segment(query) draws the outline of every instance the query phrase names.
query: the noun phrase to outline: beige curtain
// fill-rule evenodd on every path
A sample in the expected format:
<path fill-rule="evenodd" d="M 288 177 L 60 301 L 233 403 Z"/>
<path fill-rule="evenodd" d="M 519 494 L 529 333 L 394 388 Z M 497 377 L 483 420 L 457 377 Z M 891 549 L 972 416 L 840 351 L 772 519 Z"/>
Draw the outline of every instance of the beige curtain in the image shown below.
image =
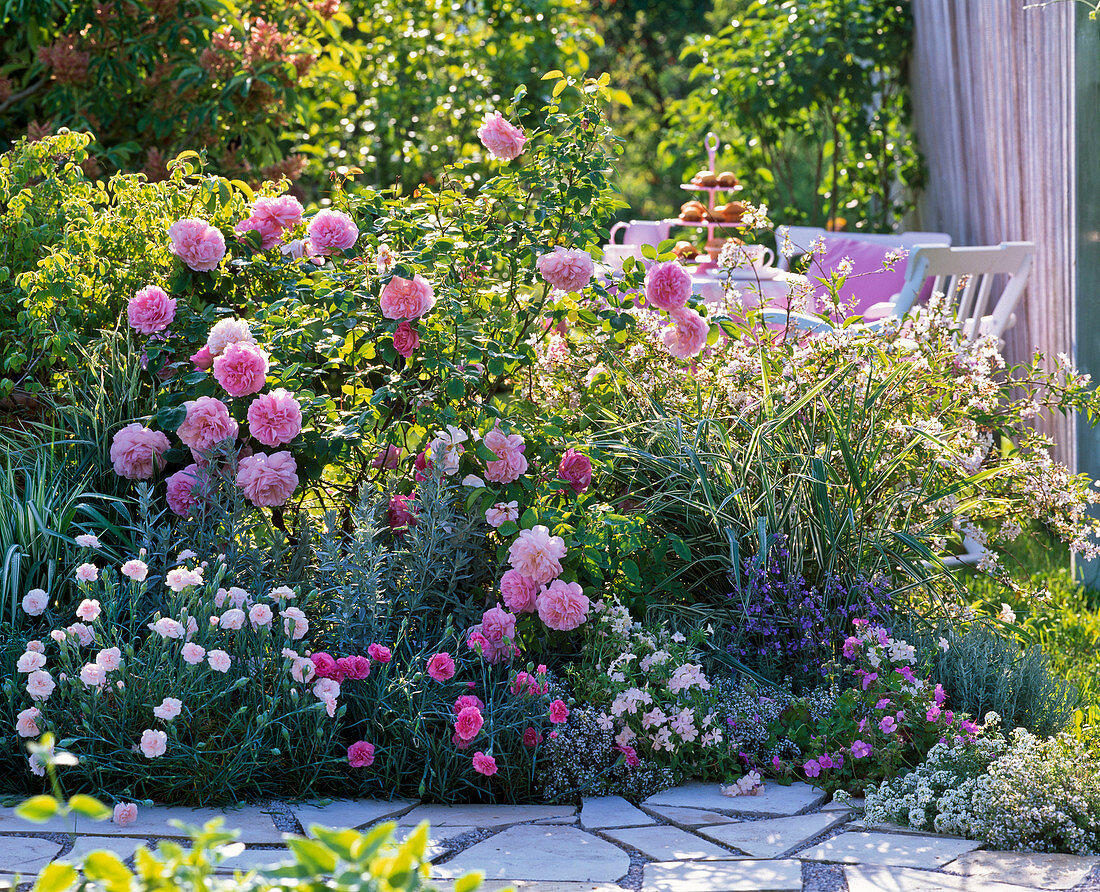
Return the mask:
<path fill-rule="evenodd" d="M 1028 358 L 1037 348 L 1053 359 L 1059 351 L 1074 356 L 1074 24 L 1075 2 L 1055 2 L 1037 6 L 1026 0 L 912 0 L 916 31 L 911 75 L 915 125 L 929 175 L 918 210 L 920 229 L 949 232 L 956 244 L 994 244 L 1006 240 L 1027 240 L 1037 243 L 1036 261 L 1013 329 L 1006 334 L 1006 353 L 1010 362 Z M 1072 419 L 1051 419 L 1049 430 L 1058 442 L 1059 457 L 1074 466 L 1076 453 Z"/>

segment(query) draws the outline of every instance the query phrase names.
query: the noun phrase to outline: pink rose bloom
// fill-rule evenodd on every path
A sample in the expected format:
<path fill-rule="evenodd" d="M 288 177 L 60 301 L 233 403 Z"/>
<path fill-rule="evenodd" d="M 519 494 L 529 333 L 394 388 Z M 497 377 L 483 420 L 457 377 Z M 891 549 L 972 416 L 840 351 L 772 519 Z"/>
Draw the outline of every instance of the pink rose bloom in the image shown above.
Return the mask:
<path fill-rule="evenodd" d="M 483 442 L 492 452 L 498 456 L 498 460 L 486 462 L 486 478 L 492 482 L 503 483 L 513 482 L 525 473 L 529 464 L 523 453 L 525 448 L 523 437 L 517 434 L 506 435 L 496 426 L 485 435 Z"/>
<path fill-rule="evenodd" d="M 189 357 L 196 371 L 205 371 L 210 369 L 213 364 L 213 358 L 207 346 L 203 345 L 201 348 Z"/>
<path fill-rule="evenodd" d="M 388 522 L 393 529 L 398 530 L 415 525 L 417 521 L 417 516 L 409 507 L 413 497 L 409 495 L 394 495 L 390 500 L 387 511 Z"/>
<path fill-rule="evenodd" d="M 591 603 L 578 583 L 568 583 L 558 579 L 543 587 L 537 598 L 537 609 L 539 617 L 549 628 L 561 631 L 570 631 L 580 626 L 586 619 Z"/>
<path fill-rule="evenodd" d="M 563 538 L 556 536 L 551 536 L 548 527 L 541 525 L 537 525 L 530 529 L 521 531 L 509 548 L 509 560 L 513 568 L 530 579 L 537 585 L 541 585 L 560 575 L 563 570 L 559 560 L 564 557 L 567 551 Z"/>
<path fill-rule="evenodd" d="M 223 650 L 217 649 L 208 652 L 207 657 L 207 662 L 211 669 L 224 674 L 228 671 L 231 665 L 231 658 L 229 654 Z"/>
<path fill-rule="evenodd" d="M 513 501 L 496 503 L 485 511 L 486 522 L 491 526 L 496 529 L 503 525 L 504 523 L 517 521 L 519 516 L 518 502 L 514 500 Z"/>
<path fill-rule="evenodd" d="M 569 483 L 576 493 L 584 493 L 589 488 L 592 478 L 592 467 L 590 459 L 583 454 L 571 448 L 566 450 L 560 462 L 558 471 L 559 477 Z"/>
<path fill-rule="evenodd" d="M 78 606 L 75 612 L 77 617 L 86 622 L 93 622 L 98 618 L 101 612 L 101 606 L 99 601 L 95 599 L 84 599 Z"/>
<path fill-rule="evenodd" d="M 26 689 L 32 700 L 39 701 L 46 701 L 57 685 L 49 672 L 42 669 L 38 669 L 30 673 L 27 679 Z"/>
<path fill-rule="evenodd" d="M 420 345 L 420 341 L 418 333 L 416 329 L 410 325 L 408 321 L 402 321 L 397 327 L 393 335 L 393 340 L 394 346 L 397 352 L 406 359 L 410 358 Z"/>
<path fill-rule="evenodd" d="M 500 112 L 494 112 L 485 116 L 483 123 L 477 132 L 479 139 L 492 156 L 502 161 L 512 161 L 522 153 L 527 139 L 522 130 L 504 119 Z"/>
<path fill-rule="evenodd" d="M 142 734 L 139 746 L 143 755 L 150 759 L 161 756 L 166 752 L 167 736 L 165 732 L 151 729 L 145 729 Z"/>
<path fill-rule="evenodd" d="M 265 627 L 270 626 L 273 618 L 273 613 L 270 607 L 265 604 L 255 604 L 249 610 L 248 617 L 253 628 Z"/>
<path fill-rule="evenodd" d="M 536 600 L 539 586 L 531 579 L 514 569 L 510 569 L 503 574 L 500 583 L 500 592 L 507 607 L 516 614 L 534 613 L 536 609 Z"/>
<path fill-rule="evenodd" d="M 498 771 L 498 767 L 493 757 L 478 750 L 473 757 L 473 768 L 479 773 L 487 777 L 495 775 Z"/>
<path fill-rule="evenodd" d="M 107 672 L 115 671 L 121 667 L 121 650 L 117 647 L 111 647 L 102 650 L 95 656 L 95 662 L 102 667 Z"/>
<path fill-rule="evenodd" d="M 168 233 L 171 240 L 170 252 L 178 256 L 193 271 L 209 271 L 216 268 L 226 253 L 225 242 L 221 232 L 215 227 L 200 219 L 187 218 L 178 221 L 169 228 Z"/>
<path fill-rule="evenodd" d="M 83 563 L 76 568 L 75 575 L 76 580 L 80 582 L 88 582 L 95 581 L 98 577 L 98 568 L 93 563 Z"/>
<path fill-rule="evenodd" d="M 543 279 L 553 287 L 569 292 L 580 291 L 590 282 L 594 273 L 594 264 L 590 254 L 586 251 L 578 249 L 569 249 L 559 246 L 550 252 L 542 255 L 537 260 L 538 270 Z"/>
<path fill-rule="evenodd" d="M 284 504 L 298 486 L 295 461 L 289 452 L 281 451 L 270 455 L 258 454 L 246 457 L 240 463 L 236 481 L 250 501 L 255 505 L 261 507 L 271 507 Z"/>
<path fill-rule="evenodd" d="M 141 560 L 134 559 L 125 562 L 119 570 L 125 576 L 136 582 L 144 582 L 148 575 L 148 566 Z"/>
<path fill-rule="evenodd" d="M 428 661 L 427 666 L 427 672 L 432 679 L 438 682 L 444 682 L 454 677 L 455 673 L 455 663 L 449 653 L 445 652 L 435 653 Z"/>
<path fill-rule="evenodd" d="M 399 446 L 389 445 L 372 460 L 372 467 L 379 469 L 383 468 L 391 470 L 395 470 L 398 466 L 404 450 Z"/>
<path fill-rule="evenodd" d="M 249 232 L 256 231 L 260 237 L 260 246 L 262 250 L 268 250 L 282 243 L 282 229 L 277 223 L 270 219 L 251 216 L 238 222 L 234 228 L 234 232 L 243 240 Z"/>
<path fill-rule="evenodd" d="M 177 302 L 171 298 L 159 286 L 151 285 L 137 291 L 127 304 L 127 317 L 130 327 L 143 334 L 150 335 L 165 330 L 174 320 Z"/>
<path fill-rule="evenodd" d="M 525 729 L 523 736 L 523 741 L 524 745 L 530 748 L 533 748 L 539 744 L 544 739 L 542 734 L 532 727 L 529 727 Z"/>
<path fill-rule="evenodd" d="M 307 228 L 307 233 L 313 249 L 321 255 L 327 255 L 352 248 L 357 240 L 359 231 L 352 219 L 344 212 L 333 210 L 322 210 L 312 218 Z"/>
<path fill-rule="evenodd" d="M 138 806 L 132 802 L 120 802 L 115 805 L 113 811 L 112 822 L 119 826 L 127 826 L 136 822 L 138 814 Z"/>
<path fill-rule="evenodd" d="M 176 514 L 182 517 L 189 517 L 195 507 L 205 501 L 204 492 L 207 482 L 206 478 L 207 472 L 196 464 L 192 463 L 183 469 L 169 476 L 167 480 L 167 488 L 166 499 L 171 510 Z"/>
<path fill-rule="evenodd" d="M 44 590 L 37 588 L 29 591 L 23 598 L 21 604 L 23 611 L 30 616 L 38 616 L 42 614 L 48 605 L 49 600 L 48 595 Z"/>
<path fill-rule="evenodd" d="M 360 740 L 350 745 L 347 751 L 347 759 L 350 767 L 363 768 L 370 767 L 373 763 L 375 759 L 375 746 L 371 743 Z"/>
<path fill-rule="evenodd" d="M 182 702 L 179 698 L 165 697 L 159 706 L 153 708 L 153 712 L 156 717 L 166 721 L 170 721 L 181 714 Z"/>
<path fill-rule="evenodd" d="M 284 632 L 293 640 L 299 640 L 307 634 L 309 626 L 308 621 L 303 611 L 296 607 L 288 607 L 280 611 L 280 615 L 284 623 Z"/>
<path fill-rule="evenodd" d="M 515 637 L 515 630 L 516 616 L 505 611 L 498 605 L 484 612 L 481 625 L 482 632 L 489 641 L 495 645 L 499 645 Z"/>
<path fill-rule="evenodd" d="M 240 343 L 256 344 L 256 340 L 247 321 L 237 318 L 226 318 L 215 323 L 208 334 L 206 345 L 209 356 L 215 358 L 223 354 L 230 345 Z"/>
<path fill-rule="evenodd" d="M 382 664 L 388 664 L 392 659 L 392 652 L 390 648 L 380 644 L 373 643 L 368 646 L 368 653 L 371 658 Z"/>
<path fill-rule="evenodd" d="M 469 742 L 477 736 L 484 724 L 484 720 L 481 711 L 475 706 L 468 706 L 461 709 L 457 715 L 454 724 L 456 735 L 465 742 Z"/>
<path fill-rule="evenodd" d="M 215 445 L 227 439 L 236 439 L 238 432 L 238 423 L 232 418 L 226 405 L 218 399 L 202 395 L 199 399 L 184 401 L 186 415 L 176 432 L 182 442 L 189 447 L 193 455 L 197 459 Z"/>
<path fill-rule="evenodd" d="M 247 412 L 250 433 L 261 443 L 271 448 L 288 443 L 294 439 L 302 429 L 302 415 L 300 405 L 291 393 L 282 388 L 278 388 L 270 393 L 258 396 L 250 405 Z"/>
<path fill-rule="evenodd" d="M 146 480 L 151 478 L 155 470 L 162 470 L 166 463 L 162 455 L 171 447 L 167 437 L 161 432 L 148 429 L 137 423 L 132 423 L 118 431 L 114 436 L 110 450 L 110 457 L 114 466 L 115 473 L 122 477 L 133 480 Z"/>
<path fill-rule="evenodd" d="M 292 196 L 284 195 L 276 197 L 262 197 L 255 200 L 252 206 L 252 218 L 270 221 L 281 229 L 287 229 L 292 228 L 300 223 L 303 217 L 304 210 L 299 201 Z"/>
<path fill-rule="evenodd" d="M 223 353 L 215 358 L 213 366 L 214 377 L 231 397 L 240 397 L 259 392 L 264 386 L 269 369 L 269 363 L 267 353 L 255 346 L 242 341 L 228 346 Z"/>
<path fill-rule="evenodd" d="M 568 719 L 569 711 L 565 703 L 560 698 L 555 700 L 550 704 L 549 711 L 549 718 L 552 723 L 557 724 L 563 723 Z"/>
<path fill-rule="evenodd" d="M 685 306 L 692 293 L 692 280 L 690 274 L 676 260 L 652 264 L 647 271 L 644 283 L 645 294 L 647 302 L 654 309 L 669 311 Z"/>
<path fill-rule="evenodd" d="M 42 733 L 36 721 L 41 715 L 39 708 L 34 707 L 30 707 L 21 711 L 17 715 L 17 719 L 15 728 L 18 735 L 25 738 L 30 737 L 38 737 Z"/>
<path fill-rule="evenodd" d="M 661 336 L 665 346 L 674 357 L 681 359 L 688 359 L 700 353 L 707 344 L 710 327 L 706 320 L 695 310 L 684 308 L 670 310 L 671 318 L 674 324 L 666 328 Z"/>
<path fill-rule="evenodd" d="M 459 696 L 454 703 L 452 709 L 455 718 L 461 713 L 463 709 L 472 708 L 479 710 L 483 710 L 485 706 L 484 702 L 480 698 L 475 695 L 468 694 Z"/>
<path fill-rule="evenodd" d="M 380 309 L 386 318 L 396 320 L 411 320 L 419 318 L 432 309 L 435 302 L 432 286 L 419 274 L 415 274 L 412 280 L 397 276 L 393 276 L 383 290 L 380 300 Z"/>
<path fill-rule="evenodd" d="M 315 250 L 310 239 L 295 239 L 279 247 L 283 256 L 288 256 L 295 260 L 307 260 L 318 266 L 323 265 L 325 261 L 323 256 Z"/>
<path fill-rule="evenodd" d="M 343 674 L 350 680 L 363 680 L 369 676 L 371 670 L 370 661 L 367 657 L 360 655 L 353 655 L 340 658 L 336 660 L 337 665 Z"/>
<path fill-rule="evenodd" d="M 197 665 L 203 661 L 206 655 L 205 648 L 195 643 L 187 642 L 182 649 L 182 656 L 185 662 L 190 665 Z"/>

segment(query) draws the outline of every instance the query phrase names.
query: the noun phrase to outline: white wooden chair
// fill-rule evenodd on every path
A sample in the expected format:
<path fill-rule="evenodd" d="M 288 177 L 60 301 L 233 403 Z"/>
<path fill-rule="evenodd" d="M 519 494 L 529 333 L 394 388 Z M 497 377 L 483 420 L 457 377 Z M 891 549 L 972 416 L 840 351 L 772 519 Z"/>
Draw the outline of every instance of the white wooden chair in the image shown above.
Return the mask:
<path fill-rule="evenodd" d="M 868 329 L 879 330 L 889 318 L 900 318 L 911 310 L 927 280 L 933 279 L 932 290 L 942 292 L 957 301 L 957 316 L 961 330 L 967 339 L 974 339 L 979 333 L 989 332 L 999 337 L 1015 323 L 1014 311 L 1026 285 L 1034 257 L 1035 245 L 1030 242 L 1003 242 L 996 246 L 975 246 L 957 247 L 922 245 L 913 249 L 908 258 L 905 281 L 901 291 L 885 304 L 876 305 L 875 309 L 887 311 L 884 318 L 865 324 Z M 834 324 L 817 316 L 802 314 L 789 314 L 783 309 L 768 309 L 762 313 L 764 321 L 769 324 L 790 325 L 801 330 L 818 333 L 832 329 Z M 999 294 L 994 295 L 993 286 L 998 276 L 1008 276 L 1007 281 Z"/>
<path fill-rule="evenodd" d="M 910 250 L 919 245 L 951 245 L 951 236 L 946 233 L 916 231 L 912 232 L 881 234 L 877 233 L 849 232 L 832 232 L 818 227 L 781 225 L 776 227 L 777 264 L 781 269 L 789 270 L 789 258 L 782 255 L 784 235 L 794 249 L 795 256 L 808 252 L 816 239 L 823 238 L 845 238 L 867 243 Z"/>

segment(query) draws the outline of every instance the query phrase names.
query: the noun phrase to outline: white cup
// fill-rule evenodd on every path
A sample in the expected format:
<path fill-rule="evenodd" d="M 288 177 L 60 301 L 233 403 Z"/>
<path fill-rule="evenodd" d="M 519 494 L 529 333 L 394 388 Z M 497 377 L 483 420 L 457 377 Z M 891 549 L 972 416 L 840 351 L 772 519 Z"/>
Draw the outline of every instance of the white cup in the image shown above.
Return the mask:
<path fill-rule="evenodd" d="M 774 252 L 766 246 L 755 244 L 748 244 L 740 246 L 734 250 L 733 258 L 737 269 L 759 269 L 772 266 L 774 259 Z"/>

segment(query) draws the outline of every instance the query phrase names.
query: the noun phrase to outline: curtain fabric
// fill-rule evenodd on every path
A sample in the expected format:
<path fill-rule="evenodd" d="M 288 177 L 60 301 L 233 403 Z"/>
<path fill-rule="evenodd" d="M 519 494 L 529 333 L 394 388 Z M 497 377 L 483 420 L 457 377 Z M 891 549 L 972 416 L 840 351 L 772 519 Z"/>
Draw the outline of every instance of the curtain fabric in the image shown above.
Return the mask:
<path fill-rule="evenodd" d="M 1026 292 L 1016 310 L 1017 324 L 1006 333 L 1006 357 L 1011 365 L 1041 350 L 1052 363 L 1059 352 L 1074 356 L 1075 205 L 1074 200 L 1074 1 L 1032 5 L 1024 0 L 913 0 L 915 31 L 911 75 L 914 123 L 929 175 L 918 207 L 919 229 L 950 232 L 956 245 L 996 244 L 1008 240 L 1034 241 L 1038 249 Z M 1074 419 L 1058 417 L 1048 421 L 1047 430 L 1056 440 L 1058 457 L 1075 467 Z"/>

